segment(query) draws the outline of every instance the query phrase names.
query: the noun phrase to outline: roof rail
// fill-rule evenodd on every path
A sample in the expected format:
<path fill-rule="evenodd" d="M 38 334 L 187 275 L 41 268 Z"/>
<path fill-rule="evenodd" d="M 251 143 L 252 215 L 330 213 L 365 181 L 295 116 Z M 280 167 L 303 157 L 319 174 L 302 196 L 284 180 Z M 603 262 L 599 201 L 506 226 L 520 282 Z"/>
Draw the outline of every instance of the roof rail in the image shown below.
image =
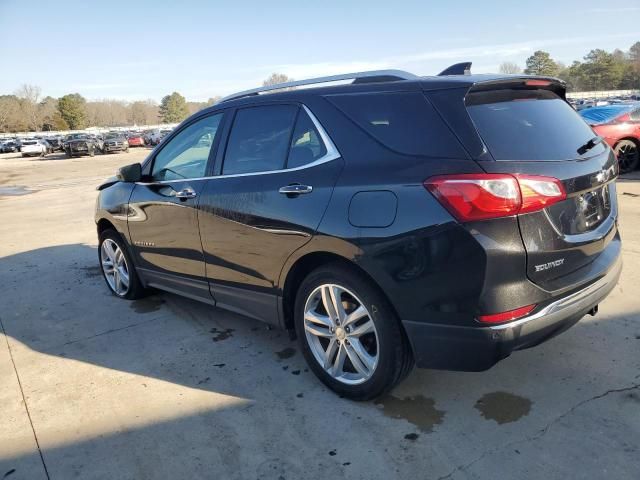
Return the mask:
<path fill-rule="evenodd" d="M 414 80 L 420 78 L 416 75 L 400 70 L 377 70 L 375 71 L 368 71 L 344 74 L 293 81 L 242 91 L 222 98 L 219 103 L 234 99 L 252 95 L 256 95 L 274 90 L 278 90 L 300 86 L 325 83 L 344 80 L 354 80 L 354 83 L 377 82 L 405 80 Z"/>
<path fill-rule="evenodd" d="M 450 66 L 437 75 L 439 76 L 454 75 L 469 75 L 471 70 L 472 62 L 462 62 Z"/>

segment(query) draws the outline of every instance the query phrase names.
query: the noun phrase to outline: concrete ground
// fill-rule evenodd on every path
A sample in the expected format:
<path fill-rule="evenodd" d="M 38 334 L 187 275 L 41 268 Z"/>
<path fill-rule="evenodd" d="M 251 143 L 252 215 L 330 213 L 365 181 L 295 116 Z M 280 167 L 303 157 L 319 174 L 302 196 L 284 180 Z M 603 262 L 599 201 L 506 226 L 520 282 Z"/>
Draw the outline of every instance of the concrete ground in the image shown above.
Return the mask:
<path fill-rule="evenodd" d="M 625 179 L 618 183 L 625 268 L 620 283 L 595 317 L 587 317 L 566 333 L 534 349 L 518 352 L 485 373 L 463 373 L 417 370 L 389 396 L 377 402 L 357 403 L 338 398 L 315 379 L 286 333 L 269 329 L 257 322 L 163 292 L 141 301 L 125 302 L 110 295 L 98 269 L 93 211 L 96 185 L 122 165 L 143 159 L 147 150 L 132 151 L 128 154 L 68 159 L 58 153 L 45 160 L 0 155 L 0 479 L 85 478 L 149 479 L 178 478 L 252 479 L 349 478 L 375 479 L 408 478 L 548 478 L 639 479 L 640 471 L 640 181 Z"/>

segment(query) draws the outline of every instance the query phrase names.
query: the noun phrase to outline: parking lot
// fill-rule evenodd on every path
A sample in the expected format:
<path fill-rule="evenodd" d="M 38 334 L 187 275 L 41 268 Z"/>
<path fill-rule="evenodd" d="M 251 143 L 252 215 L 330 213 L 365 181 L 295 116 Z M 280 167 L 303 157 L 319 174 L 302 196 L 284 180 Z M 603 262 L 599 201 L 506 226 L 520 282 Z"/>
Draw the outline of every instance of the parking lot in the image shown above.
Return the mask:
<path fill-rule="evenodd" d="M 20 158 L 19 154 L 0 154 L 0 398 L 0 479 L 143 478 L 297 479 L 302 478 L 422 479 L 507 478 L 640 478 L 640 174 L 619 180 L 618 189 L 625 268 L 619 284 L 594 317 L 587 317 L 566 333 L 534 349 L 518 352 L 485 373 L 468 373 L 416 370 L 392 394 L 375 402 L 356 403 L 339 398 L 315 379 L 286 332 L 271 329 L 255 321 L 163 292 L 132 303 L 111 296 L 99 272 L 93 211 L 97 184 L 122 165 L 142 160 L 149 151 L 144 148 L 121 154 L 67 159 L 61 152 L 42 159 Z"/>

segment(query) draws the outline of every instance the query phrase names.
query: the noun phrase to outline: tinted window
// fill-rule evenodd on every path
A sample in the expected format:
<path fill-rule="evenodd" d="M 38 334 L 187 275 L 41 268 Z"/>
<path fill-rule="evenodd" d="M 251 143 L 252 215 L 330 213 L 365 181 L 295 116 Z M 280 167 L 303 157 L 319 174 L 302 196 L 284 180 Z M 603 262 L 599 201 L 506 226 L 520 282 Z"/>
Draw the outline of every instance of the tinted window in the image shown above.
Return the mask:
<path fill-rule="evenodd" d="M 293 168 L 305 165 L 314 161 L 324 156 L 328 152 L 320 137 L 320 135 L 313 122 L 305 111 L 302 108 L 299 112 L 291 143 L 287 164 L 287 168 Z"/>
<path fill-rule="evenodd" d="M 451 158 L 466 158 L 465 154 L 457 140 L 421 92 L 403 92 L 401 93 L 387 93 L 336 95 L 327 98 L 362 128 L 385 146 L 396 151 L 407 154 Z"/>
<path fill-rule="evenodd" d="M 228 142 L 223 167 L 222 174 L 235 174 L 278 170 L 284 168 L 296 114 L 298 107 L 290 105 L 271 105 L 241 109 L 237 111 Z"/>
<path fill-rule="evenodd" d="M 633 121 L 640 121 L 640 108 L 633 110 L 630 114 L 630 119 Z"/>
<path fill-rule="evenodd" d="M 208 158 L 222 117 L 222 113 L 209 116 L 195 122 L 181 131 L 167 143 L 157 155 L 154 161 L 152 173 L 154 180 L 173 180 L 202 177 L 205 175 Z"/>
<path fill-rule="evenodd" d="M 545 160 L 555 161 L 579 158 L 577 150 L 596 135 L 593 131 L 568 104 L 552 92 L 545 90 L 504 90 L 470 93 L 466 99 L 467 109 L 480 135 L 491 153 L 496 160 L 536 161 Z M 584 156 L 591 156 L 602 152 L 605 147 L 601 144 L 586 152 Z"/>

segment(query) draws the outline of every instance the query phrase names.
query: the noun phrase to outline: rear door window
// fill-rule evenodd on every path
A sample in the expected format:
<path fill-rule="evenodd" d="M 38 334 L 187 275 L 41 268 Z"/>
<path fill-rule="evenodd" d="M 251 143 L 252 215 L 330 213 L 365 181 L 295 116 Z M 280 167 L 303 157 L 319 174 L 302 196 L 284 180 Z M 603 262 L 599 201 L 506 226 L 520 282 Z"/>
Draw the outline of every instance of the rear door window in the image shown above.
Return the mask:
<path fill-rule="evenodd" d="M 267 105 L 256 107 L 244 108 L 237 111 L 229 137 L 222 170 L 223 175 L 272 171 L 283 169 L 286 161 L 297 111 L 299 107 L 292 105 Z"/>
<path fill-rule="evenodd" d="M 581 158 L 578 150 L 596 135 L 571 106 L 551 91 L 540 89 L 532 90 L 500 89 L 496 90 L 469 93 L 465 101 L 467 109 L 479 133 L 495 160 L 529 161 L 556 161 Z M 602 143 L 582 154 L 587 157 L 602 153 L 605 147 Z"/>
<path fill-rule="evenodd" d="M 390 149 L 403 154 L 447 158 L 466 158 L 466 154 L 457 139 L 426 98 L 421 92 L 377 93 L 333 95 L 326 98 L 375 139 Z"/>

